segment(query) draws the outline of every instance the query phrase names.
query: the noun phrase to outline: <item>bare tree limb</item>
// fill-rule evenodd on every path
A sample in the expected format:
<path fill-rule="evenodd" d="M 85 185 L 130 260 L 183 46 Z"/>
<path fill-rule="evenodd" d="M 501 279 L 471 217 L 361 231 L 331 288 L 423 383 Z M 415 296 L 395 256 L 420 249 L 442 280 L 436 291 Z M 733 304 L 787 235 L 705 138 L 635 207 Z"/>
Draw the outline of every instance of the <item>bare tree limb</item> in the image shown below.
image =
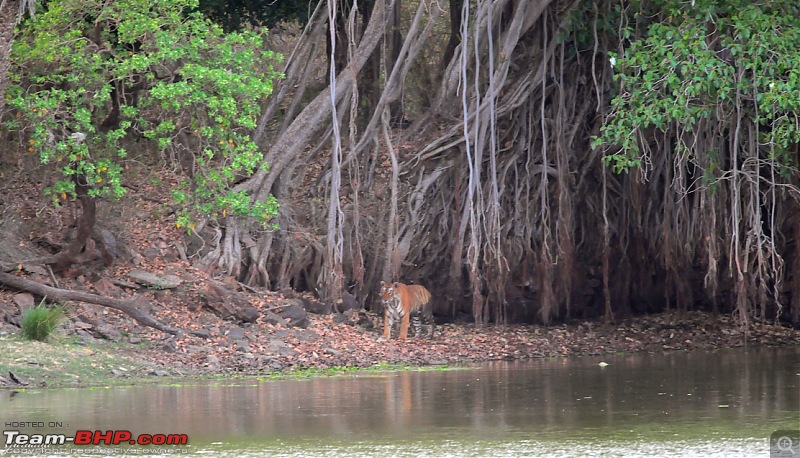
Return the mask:
<path fill-rule="evenodd" d="M 106 306 L 121 311 L 143 325 L 175 335 L 182 333 L 181 329 L 165 325 L 156 320 L 141 309 L 148 304 L 147 298 L 141 296 L 131 300 L 122 300 L 105 297 L 89 293 L 55 288 L 6 273 L 0 271 L 0 283 L 15 289 L 32 293 L 44 297 L 52 301 L 77 301 Z"/>

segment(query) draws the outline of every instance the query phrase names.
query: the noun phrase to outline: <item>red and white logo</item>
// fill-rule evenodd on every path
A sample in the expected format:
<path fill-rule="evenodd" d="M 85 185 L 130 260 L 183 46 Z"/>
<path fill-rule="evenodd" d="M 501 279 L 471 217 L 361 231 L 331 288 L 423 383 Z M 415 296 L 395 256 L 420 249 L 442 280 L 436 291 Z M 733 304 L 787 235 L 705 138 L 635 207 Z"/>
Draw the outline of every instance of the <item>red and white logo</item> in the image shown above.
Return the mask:
<path fill-rule="evenodd" d="M 161 445 L 186 445 L 189 437 L 185 434 L 145 434 L 133 435 L 129 430 L 113 430 L 103 431 L 77 430 L 73 436 L 63 434 L 24 434 L 17 430 L 7 430 L 3 432 L 5 447 L 20 447 L 55 446 L 72 444 L 77 445 Z"/>

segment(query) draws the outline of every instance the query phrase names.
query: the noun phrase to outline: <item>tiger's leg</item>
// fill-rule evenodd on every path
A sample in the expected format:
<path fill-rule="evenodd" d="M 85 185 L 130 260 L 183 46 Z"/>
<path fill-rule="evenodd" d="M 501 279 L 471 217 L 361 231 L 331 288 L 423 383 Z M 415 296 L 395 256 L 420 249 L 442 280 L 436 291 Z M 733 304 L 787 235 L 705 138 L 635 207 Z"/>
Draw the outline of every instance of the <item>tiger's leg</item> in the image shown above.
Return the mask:
<path fill-rule="evenodd" d="M 414 312 L 411 317 L 412 325 L 415 332 L 414 337 L 418 338 L 422 335 L 423 318 L 420 312 Z"/>
<path fill-rule="evenodd" d="M 421 314 L 415 318 L 414 324 L 416 327 L 416 332 L 415 337 L 423 337 L 423 329 L 428 338 L 432 339 L 434 334 L 435 326 L 432 317 Z"/>
<path fill-rule="evenodd" d="M 421 315 L 422 320 L 429 329 L 428 338 L 433 340 L 435 331 L 435 322 L 433 316 L 433 307 L 431 303 L 427 303 L 423 309 Z"/>
<path fill-rule="evenodd" d="M 400 334 L 399 338 L 402 340 L 406 340 L 407 338 L 409 323 L 410 315 L 409 313 L 405 313 L 402 317 L 401 323 Z"/>
<path fill-rule="evenodd" d="M 384 327 L 384 338 L 390 339 L 391 335 L 391 329 L 394 325 L 388 306 L 385 306 Z"/>

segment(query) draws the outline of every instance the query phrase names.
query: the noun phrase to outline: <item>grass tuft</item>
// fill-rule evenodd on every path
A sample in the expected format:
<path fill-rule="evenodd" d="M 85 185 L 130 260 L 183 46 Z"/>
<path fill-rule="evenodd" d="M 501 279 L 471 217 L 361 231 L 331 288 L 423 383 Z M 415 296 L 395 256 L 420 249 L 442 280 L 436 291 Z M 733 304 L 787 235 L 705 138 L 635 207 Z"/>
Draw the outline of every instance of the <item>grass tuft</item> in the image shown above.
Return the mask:
<path fill-rule="evenodd" d="M 41 303 L 37 306 L 26 310 L 21 317 L 20 323 L 22 335 L 25 339 L 43 342 L 51 335 L 59 323 L 63 314 L 63 309 L 60 307 L 46 307 Z"/>

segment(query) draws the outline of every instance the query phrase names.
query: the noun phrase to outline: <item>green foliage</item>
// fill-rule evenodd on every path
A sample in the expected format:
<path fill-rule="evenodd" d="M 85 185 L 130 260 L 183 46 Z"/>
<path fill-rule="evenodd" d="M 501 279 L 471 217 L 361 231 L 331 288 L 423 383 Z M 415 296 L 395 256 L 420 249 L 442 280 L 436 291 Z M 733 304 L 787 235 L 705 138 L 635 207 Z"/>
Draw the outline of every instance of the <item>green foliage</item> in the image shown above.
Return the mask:
<path fill-rule="evenodd" d="M 611 111 L 593 145 L 613 147 L 617 151 L 603 158 L 614 171 L 621 172 L 640 165 L 640 146 L 637 134 L 646 130 L 692 133 L 700 122 L 706 121 L 734 126 L 736 113 L 759 127 L 761 144 L 769 145 L 772 159 L 782 166 L 792 165 L 787 152 L 790 146 L 800 141 L 800 128 L 793 115 L 800 109 L 800 54 L 796 49 L 800 39 L 800 9 L 796 2 L 786 0 L 762 3 L 733 0 L 723 2 L 696 0 L 689 5 L 685 2 L 667 2 L 663 8 L 661 20 L 650 25 L 642 37 L 636 37 L 633 26 L 623 29 L 622 37 L 634 37 L 620 54 L 610 54 L 609 58 L 620 93 L 611 101 Z M 696 151 L 689 145 L 679 144 L 676 149 L 683 154 L 714 153 Z"/>
<path fill-rule="evenodd" d="M 265 166 L 261 152 L 251 139 L 264 100 L 272 93 L 274 80 L 282 76 L 272 67 L 281 57 L 263 48 L 266 30 L 227 33 L 197 12 L 197 0 L 140 1 L 60 0 L 47 2 L 46 9 L 25 24 L 13 50 L 13 86 L 9 88 L 8 105 L 16 109 L 16 116 L 7 125 L 28 135 L 28 151 L 38 155 L 43 163 L 57 164 L 64 178 L 48 189 L 55 201 L 75 196 L 75 183 L 88 185 L 89 195 L 119 197 L 124 193 L 123 180 L 126 145 L 143 138 L 172 157 L 190 157 L 194 166 L 193 178 L 180 189 L 184 225 L 190 229 L 192 216 L 230 214 L 254 217 L 266 223 L 278 210 L 274 200 L 252 205 L 245 194 L 230 190 L 234 180 Z"/>
<path fill-rule="evenodd" d="M 63 314 L 63 309 L 60 307 L 45 307 L 42 302 L 38 306 L 30 308 L 23 313 L 20 320 L 22 335 L 25 339 L 40 341 L 45 341 L 53 332 L 59 323 Z"/>

